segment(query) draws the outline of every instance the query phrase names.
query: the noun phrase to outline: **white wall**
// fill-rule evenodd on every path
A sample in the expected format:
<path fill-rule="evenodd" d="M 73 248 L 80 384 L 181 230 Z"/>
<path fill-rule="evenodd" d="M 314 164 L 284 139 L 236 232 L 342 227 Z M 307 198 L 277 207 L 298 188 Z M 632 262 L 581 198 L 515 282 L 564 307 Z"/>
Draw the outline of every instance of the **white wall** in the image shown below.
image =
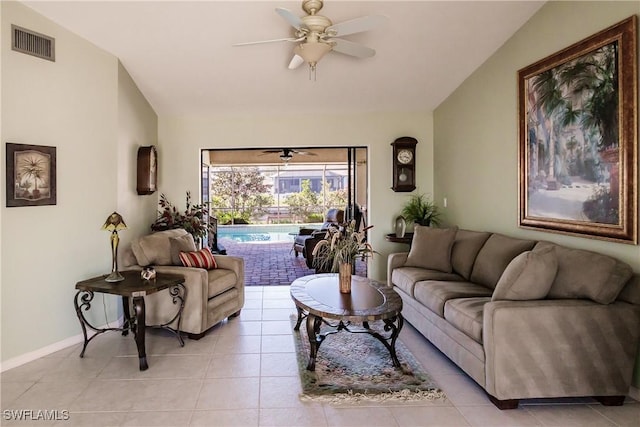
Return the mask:
<path fill-rule="evenodd" d="M 155 115 L 120 69 L 116 58 L 16 2 L 1 2 L 2 18 L 1 37 L 2 121 L 1 138 L 3 143 L 9 142 L 53 146 L 57 148 L 57 204 L 53 206 L 18 207 L 6 208 L 3 173 L 1 212 L 2 251 L 1 332 L 3 369 L 46 347 L 78 335 L 81 331 L 72 305 L 75 282 L 110 272 L 111 262 L 108 232 L 99 230 L 109 213 L 126 206 L 133 211 L 122 214 L 131 216 L 132 227 L 120 235 L 142 233 L 138 219 L 150 216 L 145 203 L 136 203 L 129 189 L 135 187 L 132 172 L 134 145 L 140 143 L 155 143 L 157 124 Z M 50 62 L 12 51 L 10 47 L 10 24 L 15 24 L 56 38 L 56 62 Z M 117 316 L 119 301 L 114 297 L 106 297 L 106 320 L 113 321 Z M 106 321 L 101 296 L 96 296 L 92 316 L 99 325 Z M 3 146 L 0 162 L 5 166 L 5 150 Z"/>
<path fill-rule="evenodd" d="M 161 117 L 159 121 L 159 138 L 160 142 L 159 161 L 159 187 L 178 208 L 183 206 L 186 191 L 190 190 L 193 195 L 198 195 L 200 190 L 199 159 L 200 149 L 258 147 L 367 146 L 369 154 L 368 166 L 370 181 L 368 209 L 370 214 L 369 223 L 375 225 L 370 234 L 372 246 L 382 255 L 376 255 L 370 265 L 370 277 L 380 280 L 386 280 L 386 255 L 392 252 L 406 250 L 407 246 L 386 242 L 383 235 L 393 232 L 393 223 L 409 193 L 394 193 L 390 188 L 392 184 L 392 152 L 390 143 L 400 136 L 412 136 L 419 140 L 416 153 L 418 192 L 431 193 L 433 188 L 432 115 L 428 112 L 353 114 L 355 115 L 292 116 L 203 117 L 199 118 Z"/>
<path fill-rule="evenodd" d="M 611 255 L 630 264 L 636 272 L 640 272 L 640 246 L 520 229 L 517 225 L 518 215 L 518 136 L 517 71 L 537 61 L 620 21 L 640 12 L 638 2 L 549 2 L 445 101 L 434 111 L 434 148 L 437 161 L 435 173 L 435 188 L 437 200 L 447 197 L 449 207 L 444 211 L 448 221 L 463 228 L 494 231 L 524 238 L 554 241 L 568 246 L 582 248 Z M 635 386 L 640 388 L 640 356 L 636 364 Z"/>

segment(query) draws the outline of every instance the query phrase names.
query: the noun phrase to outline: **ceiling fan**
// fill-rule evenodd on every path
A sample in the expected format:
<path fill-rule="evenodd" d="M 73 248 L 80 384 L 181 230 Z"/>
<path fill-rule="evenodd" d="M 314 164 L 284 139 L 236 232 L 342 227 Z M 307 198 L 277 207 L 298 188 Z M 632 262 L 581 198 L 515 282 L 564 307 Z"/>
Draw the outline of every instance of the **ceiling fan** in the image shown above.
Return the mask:
<path fill-rule="evenodd" d="M 387 18 L 381 15 L 370 15 L 335 24 L 327 17 L 317 14 L 323 7 L 323 0 L 303 0 L 302 9 L 308 14 L 299 18 L 289 10 L 277 7 L 275 11 L 295 29 L 294 37 L 234 44 L 240 46 L 285 41 L 298 43 L 294 50 L 294 55 L 289 64 L 288 69 L 295 69 L 305 62 L 309 64 L 310 73 L 315 72 L 318 61 L 326 54 L 331 51 L 337 52 L 359 58 L 371 57 L 375 55 L 375 50 L 360 44 L 339 38 L 351 34 L 367 31 L 385 23 Z"/>
<path fill-rule="evenodd" d="M 287 162 L 293 158 L 293 154 L 306 155 L 314 156 L 318 155 L 315 153 L 304 151 L 294 150 L 296 149 L 282 148 L 284 149 L 278 149 L 264 150 L 260 156 L 265 155 L 273 153 L 280 153 L 279 158 L 285 162 Z"/>

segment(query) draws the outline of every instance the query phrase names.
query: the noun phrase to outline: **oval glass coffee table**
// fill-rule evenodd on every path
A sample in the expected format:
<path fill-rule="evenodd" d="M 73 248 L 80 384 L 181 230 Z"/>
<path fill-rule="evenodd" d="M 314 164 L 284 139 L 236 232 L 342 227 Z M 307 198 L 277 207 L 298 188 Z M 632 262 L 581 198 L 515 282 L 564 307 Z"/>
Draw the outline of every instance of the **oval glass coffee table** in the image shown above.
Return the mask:
<path fill-rule="evenodd" d="M 399 295 L 391 288 L 381 283 L 359 276 L 352 276 L 352 289 L 350 294 L 343 294 L 339 292 L 338 275 L 334 273 L 307 275 L 297 279 L 291 284 L 290 293 L 298 311 L 298 318 L 294 330 L 298 331 L 302 322 L 306 317 L 306 328 L 310 346 L 310 354 L 307 370 L 314 371 L 319 347 L 327 336 L 342 331 L 353 333 L 367 333 L 382 342 L 389 351 L 394 367 L 400 366 L 395 349 L 395 343 L 403 325 L 402 308 L 402 301 Z M 384 337 L 380 332 L 370 328 L 369 322 L 384 321 L 383 331 L 389 335 Z M 328 326 L 328 331 L 320 333 L 322 323 Z M 354 324 L 361 324 L 361 327 Z"/>

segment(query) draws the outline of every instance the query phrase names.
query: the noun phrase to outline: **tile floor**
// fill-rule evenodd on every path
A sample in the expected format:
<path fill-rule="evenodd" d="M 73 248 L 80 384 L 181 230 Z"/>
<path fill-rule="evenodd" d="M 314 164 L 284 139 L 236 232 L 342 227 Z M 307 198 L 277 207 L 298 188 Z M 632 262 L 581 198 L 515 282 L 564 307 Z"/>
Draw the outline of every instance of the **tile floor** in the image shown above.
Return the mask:
<path fill-rule="evenodd" d="M 139 372 L 135 343 L 132 338 L 115 333 L 104 334 L 90 343 L 84 359 L 79 359 L 80 345 L 74 346 L 3 373 L 1 377 L 1 409 L 69 410 L 69 420 L 50 422 L 45 421 L 21 422 L 4 419 L 7 413 L 3 410 L 2 425 L 73 426 L 401 426 L 640 426 L 640 403 L 628 400 L 623 407 L 605 407 L 589 399 L 526 401 L 517 410 L 499 411 L 491 404 L 478 386 L 407 324 L 401 334 L 401 339 L 432 375 L 448 396 L 445 401 L 417 403 L 337 406 L 299 402 L 300 386 L 289 317 L 295 311 L 286 286 L 246 287 L 246 304 L 241 316 L 216 326 L 200 341 L 186 340 L 185 347 L 180 348 L 175 337 L 153 330 L 147 335 L 147 350 L 150 369 Z"/>

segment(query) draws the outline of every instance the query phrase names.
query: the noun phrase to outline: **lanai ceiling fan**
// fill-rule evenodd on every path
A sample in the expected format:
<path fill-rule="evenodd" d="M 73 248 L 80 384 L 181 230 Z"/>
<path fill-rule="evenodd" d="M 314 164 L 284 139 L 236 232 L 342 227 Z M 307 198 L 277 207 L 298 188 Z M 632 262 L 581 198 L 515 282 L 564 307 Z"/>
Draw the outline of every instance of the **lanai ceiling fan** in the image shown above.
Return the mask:
<path fill-rule="evenodd" d="M 298 43 L 294 49 L 294 55 L 289 64 L 288 69 L 296 69 L 306 61 L 309 65 L 310 73 L 315 74 L 317 64 L 323 56 L 332 51 L 360 58 L 371 57 L 375 55 L 375 50 L 360 44 L 339 38 L 340 37 L 370 30 L 383 24 L 387 21 L 387 17 L 380 15 L 369 15 L 335 24 L 327 17 L 317 14 L 323 7 L 323 0 L 303 0 L 302 9 L 308 14 L 299 18 L 289 10 L 277 7 L 275 11 L 295 29 L 294 37 L 234 44 L 240 46 L 284 41 Z"/>
<path fill-rule="evenodd" d="M 303 155 L 316 156 L 317 154 L 315 153 L 286 148 L 276 149 L 264 150 L 261 155 L 261 156 L 274 153 L 280 153 L 279 158 L 285 162 L 287 162 L 293 158 L 293 154 Z"/>

